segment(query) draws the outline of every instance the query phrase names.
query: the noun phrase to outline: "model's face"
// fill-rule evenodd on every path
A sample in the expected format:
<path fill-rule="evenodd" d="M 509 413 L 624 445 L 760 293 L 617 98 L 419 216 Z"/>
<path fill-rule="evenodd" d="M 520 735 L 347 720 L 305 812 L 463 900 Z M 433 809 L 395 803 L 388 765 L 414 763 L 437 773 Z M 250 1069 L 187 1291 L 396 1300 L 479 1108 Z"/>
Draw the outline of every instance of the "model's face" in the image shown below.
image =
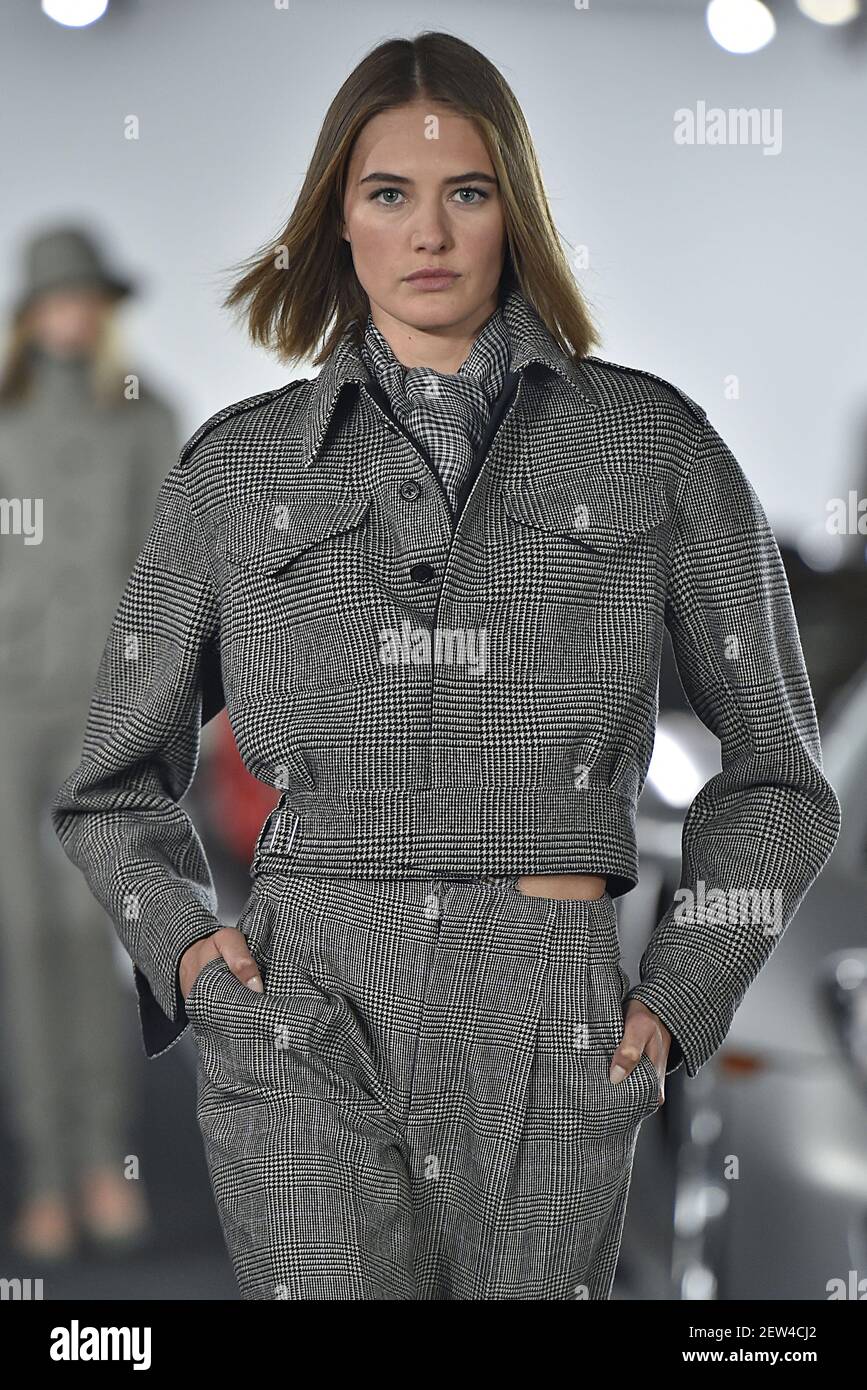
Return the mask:
<path fill-rule="evenodd" d="M 504 216 L 496 176 L 480 136 L 469 120 L 436 103 L 419 102 L 381 113 L 370 120 L 358 137 L 350 160 L 344 207 L 344 236 L 351 246 L 355 272 L 370 301 L 372 318 L 378 327 L 387 317 L 406 327 L 421 332 L 454 331 L 466 322 L 474 327 L 495 309 L 506 245 Z M 454 279 L 426 283 L 407 279 L 416 271 L 434 266 L 454 273 Z"/>
<path fill-rule="evenodd" d="M 31 306 L 28 315 L 29 338 L 47 352 L 60 357 L 85 355 L 94 351 L 111 305 L 110 298 L 100 291 L 83 288 L 42 292 Z"/>

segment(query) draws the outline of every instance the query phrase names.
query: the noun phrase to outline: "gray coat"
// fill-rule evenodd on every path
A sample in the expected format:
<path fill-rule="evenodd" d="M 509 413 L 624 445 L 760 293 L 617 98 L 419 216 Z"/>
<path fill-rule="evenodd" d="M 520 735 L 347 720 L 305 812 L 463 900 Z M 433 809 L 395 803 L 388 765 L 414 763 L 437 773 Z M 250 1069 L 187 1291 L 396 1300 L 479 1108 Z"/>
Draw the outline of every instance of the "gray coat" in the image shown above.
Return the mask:
<path fill-rule="evenodd" d="M 176 1042 L 187 1024 L 177 967 L 189 944 L 220 926 L 214 884 L 199 838 L 180 803 L 196 771 L 201 723 L 225 703 L 249 771 L 284 792 L 261 834 L 253 867 L 309 876 L 405 877 L 581 871 L 605 875 L 613 898 L 637 884 L 636 806 L 654 745 L 659 659 L 666 625 L 691 706 L 721 742 L 722 768 L 690 805 L 683 829 L 683 892 L 662 917 L 642 958 L 640 982 L 628 993 L 657 1012 L 675 1037 L 669 1064 L 696 1074 L 723 1042 L 736 1008 L 835 846 L 840 803 L 824 775 L 815 712 L 780 554 L 757 494 L 700 405 L 656 375 L 593 358 L 574 364 L 562 354 L 533 308 L 514 291 L 504 305 L 512 348 L 511 372 L 456 519 L 436 473 L 390 417 L 348 334 L 318 375 L 230 405 L 207 420 L 188 440 L 162 488 L 155 521 L 117 612 L 99 672 L 80 765 L 57 792 L 51 813 L 61 841 L 113 918 L 135 966 L 145 1050 L 151 1056 Z"/>
<path fill-rule="evenodd" d="M 175 411 L 154 392 L 142 390 L 140 398 L 100 410 L 87 393 L 79 365 L 38 358 L 33 392 L 22 403 L 0 407 L 0 707 L 22 719 L 48 711 L 82 730 L 108 628 L 137 555 L 147 535 L 160 486 L 181 442 Z"/>

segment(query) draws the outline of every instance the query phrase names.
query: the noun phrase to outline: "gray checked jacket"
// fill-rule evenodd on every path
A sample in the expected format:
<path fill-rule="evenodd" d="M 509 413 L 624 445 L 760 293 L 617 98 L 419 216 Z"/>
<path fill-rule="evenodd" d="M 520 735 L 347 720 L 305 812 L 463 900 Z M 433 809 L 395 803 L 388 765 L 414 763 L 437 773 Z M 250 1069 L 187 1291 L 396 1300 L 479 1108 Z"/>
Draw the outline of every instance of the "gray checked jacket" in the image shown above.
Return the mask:
<path fill-rule="evenodd" d="M 180 804 L 195 775 L 202 724 L 226 705 L 242 759 L 254 775 L 283 793 L 259 836 L 252 872 L 272 863 L 295 875 L 432 878 L 461 874 L 585 872 L 605 875 L 613 898 L 637 884 L 636 808 L 654 743 L 663 629 L 669 630 L 682 684 L 692 708 L 721 744 L 721 770 L 696 794 L 682 825 L 682 885 L 643 951 L 639 982 L 627 993 L 658 1013 L 674 1036 L 668 1065 L 694 1076 L 723 1043 L 736 1008 L 834 848 L 840 825 L 840 804 L 824 774 L 814 705 L 780 553 L 757 494 L 700 404 L 651 373 L 590 357 L 575 364 L 561 352 L 532 305 L 513 289 L 504 304 L 512 351 L 509 376 L 454 511 L 430 461 L 398 426 L 348 331 L 318 374 L 226 406 L 195 430 L 162 484 L 150 533 L 133 568 L 104 645 L 78 764 L 56 793 L 50 810 L 56 834 L 113 921 L 134 966 L 145 1055 L 165 1052 L 187 1027 L 177 968 L 186 948 L 221 925 L 211 872 L 198 833 Z"/>

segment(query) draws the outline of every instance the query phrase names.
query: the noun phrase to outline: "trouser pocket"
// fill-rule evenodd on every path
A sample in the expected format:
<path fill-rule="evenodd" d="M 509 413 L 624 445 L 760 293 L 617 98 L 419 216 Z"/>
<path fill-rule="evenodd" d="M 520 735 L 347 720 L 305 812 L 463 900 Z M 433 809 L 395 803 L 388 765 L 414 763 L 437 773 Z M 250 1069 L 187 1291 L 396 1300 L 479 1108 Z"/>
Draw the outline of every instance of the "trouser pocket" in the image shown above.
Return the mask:
<path fill-rule="evenodd" d="M 625 1018 L 623 1000 L 630 984 L 621 965 L 619 935 L 614 901 L 607 892 L 597 899 L 546 899 L 551 915 L 548 961 L 543 1016 L 543 1049 L 550 1052 L 552 1060 L 552 1085 L 561 1084 L 576 1128 L 584 1125 L 600 1131 L 630 1129 L 658 1107 L 658 1079 L 651 1059 L 644 1053 L 630 1073 L 615 1084 L 609 1077 L 612 1055 L 622 1040 Z"/>

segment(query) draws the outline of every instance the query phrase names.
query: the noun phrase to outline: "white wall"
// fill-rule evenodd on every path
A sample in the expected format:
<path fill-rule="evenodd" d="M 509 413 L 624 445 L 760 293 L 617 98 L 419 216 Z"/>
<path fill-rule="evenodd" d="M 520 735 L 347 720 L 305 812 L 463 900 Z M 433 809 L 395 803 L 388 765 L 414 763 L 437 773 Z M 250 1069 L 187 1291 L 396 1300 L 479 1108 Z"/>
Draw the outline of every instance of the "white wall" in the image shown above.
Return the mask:
<path fill-rule="evenodd" d="M 264 0 L 157 0 L 113 5 L 106 20 L 86 31 L 64 31 L 45 18 L 34 0 L 0 10 L 0 154 L 5 195 L 0 213 L 0 305 L 14 294 L 18 245 L 34 224 L 61 214 L 91 217 L 125 267 L 147 278 L 147 294 L 124 318 L 136 355 L 180 405 L 186 433 L 228 402 L 277 385 L 295 373 L 248 344 L 241 329 L 217 305 L 230 280 L 221 269 L 258 249 L 288 217 L 328 101 L 354 64 L 378 41 L 432 27 L 454 32 L 485 51 L 515 88 L 533 131 L 558 226 L 569 243 L 590 246 L 591 268 L 578 276 L 605 331 L 599 356 L 656 371 L 701 401 L 753 480 L 780 535 L 823 517 L 826 498 L 862 482 L 861 429 L 867 379 L 864 297 L 866 55 L 779 5 L 777 41 L 757 55 L 736 58 L 717 49 L 705 30 L 702 4 L 592 0 L 588 12 L 563 3 L 331 3 L 327 0 L 294 0 L 285 11 Z M 673 112 L 703 100 L 708 106 L 781 108 L 784 145 L 775 158 L 755 146 L 679 147 L 673 141 Z M 722 380 L 732 372 L 741 380 L 741 400 L 725 400 Z M 140 140 L 126 141 L 123 122 L 131 112 L 141 118 Z"/>

